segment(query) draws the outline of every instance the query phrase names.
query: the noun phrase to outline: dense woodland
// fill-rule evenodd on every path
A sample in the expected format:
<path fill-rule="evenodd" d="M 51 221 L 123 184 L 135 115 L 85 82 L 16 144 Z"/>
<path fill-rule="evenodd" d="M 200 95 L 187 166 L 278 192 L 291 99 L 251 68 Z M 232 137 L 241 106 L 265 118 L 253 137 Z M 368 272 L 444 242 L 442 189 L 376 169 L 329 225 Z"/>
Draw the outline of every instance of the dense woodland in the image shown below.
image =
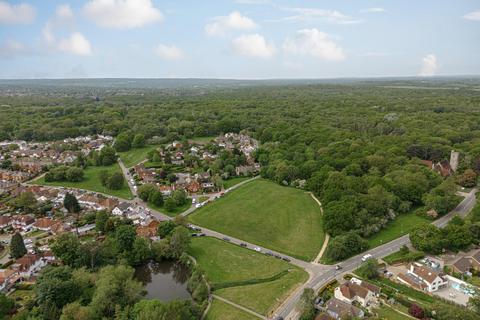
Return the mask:
<path fill-rule="evenodd" d="M 455 184 L 471 187 L 477 184 L 476 176 L 480 173 L 480 79 L 442 79 L 429 81 L 412 80 L 354 81 L 339 83 L 249 85 L 244 87 L 161 89 L 127 87 L 115 90 L 107 86 L 94 88 L 83 86 L 67 89 L 61 86 L 33 87 L 35 94 L 25 93 L 25 87 L 3 84 L 2 91 L 10 94 L 0 98 L 0 139 L 53 140 L 98 133 L 112 135 L 144 135 L 146 142 L 163 143 L 192 137 L 213 136 L 227 132 L 247 132 L 262 143 L 255 156 L 262 165 L 262 175 L 281 184 L 295 186 L 303 185 L 320 197 L 325 209 L 324 230 L 334 237 L 327 253 L 332 260 L 339 260 L 367 247 L 364 239 L 379 231 L 395 216 L 415 210 L 421 215 L 431 208 L 440 214 L 446 213 L 458 203 Z M 446 179 L 423 164 L 420 160 L 447 161 L 453 148 L 461 153 L 459 168 L 454 176 Z M 221 168 L 225 165 L 220 158 L 217 165 Z"/>

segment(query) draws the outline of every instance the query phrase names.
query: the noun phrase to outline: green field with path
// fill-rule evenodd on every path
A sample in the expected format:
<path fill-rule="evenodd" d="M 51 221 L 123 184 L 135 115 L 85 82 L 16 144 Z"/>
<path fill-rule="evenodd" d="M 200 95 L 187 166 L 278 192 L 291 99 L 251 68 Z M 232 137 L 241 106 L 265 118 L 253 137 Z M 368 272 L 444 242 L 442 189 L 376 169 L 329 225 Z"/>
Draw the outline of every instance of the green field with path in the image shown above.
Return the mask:
<path fill-rule="evenodd" d="M 258 320 L 259 318 L 246 312 L 242 310 L 217 299 L 213 299 L 212 304 L 209 309 L 205 319 L 208 320 Z"/>
<path fill-rule="evenodd" d="M 122 161 L 127 168 L 131 167 L 137 164 L 146 159 L 147 159 L 147 154 L 152 150 L 156 149 L 159 146 L 152 145 L 148 145 L 140 148 L 133 148 L 127 151 L 123 152 L 117 152 Z"/>
<path fill-rule="evenodd" d="M 284 261 L 211 237 L 193 238 L 190 245 L 189 254 L 195 258 L 197 264 L 205 273 L 209 282 L 213 289 L 213 293 L 235 303 L 265 315 L 283 301 L 289 293 L 308 279 L 308 274 L 303 270 Z M 278 278 L 254 284 L 247 284 L 249 280 L 267 279 L 280 274 Z M 223 288 L 221 287 L 227 284 L 231 286 Z"/>
<path fill-rule="evenodd" d="M 248 183 L 229 193 L 221 198 L 194 212 L 189 218 L 192 223 L 283 253 L 303 260 L 310 261 L 315 258 L 322 246 L 324 239 L 324 235 L 320 208 L 308 193 L 294 188 L 284 187 L 263 179 L 259 179 Z"/>

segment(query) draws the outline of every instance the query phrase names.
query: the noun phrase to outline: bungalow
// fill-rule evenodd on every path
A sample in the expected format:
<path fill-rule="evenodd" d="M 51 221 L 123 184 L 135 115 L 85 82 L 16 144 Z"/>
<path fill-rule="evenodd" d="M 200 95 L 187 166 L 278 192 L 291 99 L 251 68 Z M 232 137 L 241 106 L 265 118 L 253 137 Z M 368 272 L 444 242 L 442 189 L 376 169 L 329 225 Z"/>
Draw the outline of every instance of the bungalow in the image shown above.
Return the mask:
<path fill-rule="evenodd" d="M 408 268 L 407 274 L 400 273 L 397 277 L 399 281 L 423 291 L 434 292 L 442 288 L 447 286 L 448 282 L 442 273 L 436 272 L 418 263 L 411 263 Z"/>
<path fill-rule="evenodd" d="M 50 231 L 51 232 L 56 235 L 72 230 L 70 226 L 59 221 L 57 223 L 51 226 Z"/>
<path fill-rule="evenodd" d="M 0 292 L 6 292 L 13 286 L 15 282 L 19 281 L 20 279 L 18 272 L 15 271 L 10 269 L 0 269 Z"/>
<path fill-rule="evenodd" d="M 159 189 L 163 196 L 170 196 L 175 189 L 174 186 L 165 185 L 161 185 L 160 184 Z"/>
<path fill-rule="evenodd" d="M 452 264 L 452 268 L 454 272 L 464 274 L 469 274 L 471 270 L 473 267 L 472 260 L 468 257 L 464 257 L 466 256 L 459 258 L 457 261 Z"/>
<path fill-rule="evenodd" d="M 47 260 L 42 257 L 41 254 L 26 254 L 26 255 L 16 260 L 14 264 L 12 264 L 11 269 L 19 273 L 19 275 L 25 278 L 29 278 L 38 273 L 41 269 L 47 265 Z"/>
<path fill-rule="evenodd" d="M 12 218 L 8 216 L 0 216 L 0 229 L 4 229 L 9 227 L 12 223 Z"/>
<path fill-rule="evenodd" d="M 99 204 L 105 209 L 109 211 L 112 211 L 119 203 L 118 199 L 107 197 L 109 198 L 104 198 L 100 199 Z"/>
<path fill-rule="evenodd" d="M 475 270 L 480 271 L 480 250 L 473 255 L 471 261 L 472 261 L 472 265 Z"/>
<path fill-rule="evenodd" d="M 353 318 L 364 318 L 364 311 L 350 304 L 340 300 L 336 298 L 332 298 L 327 302 L 326 307 L 326 311 L 328 315 L 335 319 L 341 319 L 349 317 Z"/>
<path fill-rule="evenodd" d="M 34 228 L 38 230 L 50 232 L 52 227 L 58 223 L 58 221 L 53 219 L 47 218 L 38 218 L 33 225 L 33 229 Z"/>
<path fill-rule="evenodd" d="M 334 293 L 335 297 L 340 300 L 352 304 L 355 300 L 359 303 L 364 307 L 376 303 L 377 299 L 380 289 L 376 286 L 356 278 L 352 278 L 351 280 L 347 282 L 336 288 Z"/>
<path fill-rule="evenodd" d="M 29 231 L 32 227 L 35 222 L 35 220 L 32 216 L 28 215 L 17 215 L 13 217 L 12 218 L 12 225 L 15 229 L 25 231 Z"/>

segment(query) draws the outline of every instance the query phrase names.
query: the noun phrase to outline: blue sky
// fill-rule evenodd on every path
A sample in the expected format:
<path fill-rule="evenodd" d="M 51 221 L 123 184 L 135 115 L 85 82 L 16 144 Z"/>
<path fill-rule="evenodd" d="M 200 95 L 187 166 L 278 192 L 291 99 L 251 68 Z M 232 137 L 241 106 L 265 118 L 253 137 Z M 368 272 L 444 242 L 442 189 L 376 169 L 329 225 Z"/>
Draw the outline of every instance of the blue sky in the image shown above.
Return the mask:
<path fill-rule="evenodd" d="M 0 78 L 66 78 L 89 77 L 180 77 L 253 79 L 276 78 L 321 78 L 344 77 L 460 75 L 480 75 L 480 1 L 442 0 L 402 1 L 372 0 L 332 1 L 241 0 L 214 1 L 210 0 L 82 0 L 74 1 L 36 0 L 8 1 L 0 0 Z"/>

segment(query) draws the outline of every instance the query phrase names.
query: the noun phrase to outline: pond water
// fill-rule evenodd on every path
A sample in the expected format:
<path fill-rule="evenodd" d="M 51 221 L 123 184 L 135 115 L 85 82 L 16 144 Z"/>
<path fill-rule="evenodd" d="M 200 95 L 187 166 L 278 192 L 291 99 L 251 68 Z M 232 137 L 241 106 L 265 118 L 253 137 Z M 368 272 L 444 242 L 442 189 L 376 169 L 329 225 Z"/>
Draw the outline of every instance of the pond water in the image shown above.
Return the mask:
<path fill-rule="evenodd" d="M 174 262 L 168 261 L 163 262 L 152 262 L 136 268 L 135 274 L 135 278 L 143 283 L 147 292 L 145 298 L 150 299 L 156 299 L 167 302 L 172 300 L 179 299 L 183 300 L 187 299 L 191 300 L 191 296 L 187 289 L 187 284 L 190 274 L 188 268 Z"/>

